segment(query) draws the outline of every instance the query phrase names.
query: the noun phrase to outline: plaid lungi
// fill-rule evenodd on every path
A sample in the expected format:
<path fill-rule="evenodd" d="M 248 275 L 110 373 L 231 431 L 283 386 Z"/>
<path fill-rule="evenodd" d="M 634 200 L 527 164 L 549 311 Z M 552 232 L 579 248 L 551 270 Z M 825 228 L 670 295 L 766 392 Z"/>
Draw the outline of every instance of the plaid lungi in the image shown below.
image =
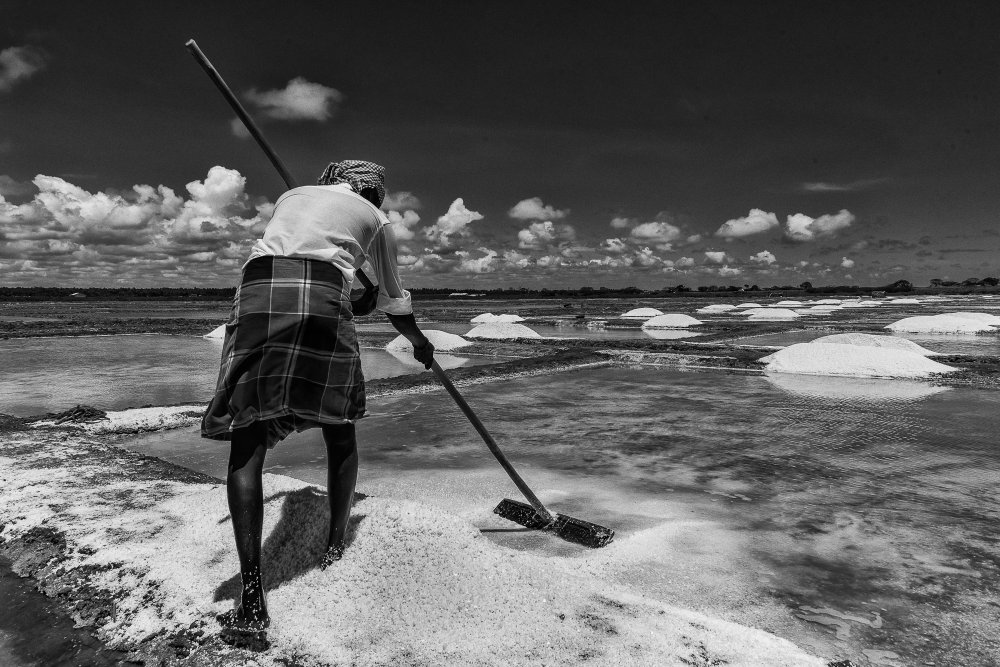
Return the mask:
<path fill-rule="evenodd" d="M 216 391 L 202 420 L 202 437 L 229 441 L 232 431 L 262 420 L 268 425 L 267 447 L 272 447 L 293 431 L 352 421 L 365 415 L 364 382 L 350 302 L 350 293 L 341 272 L 331 264 L 316 260 L 285 257 L 259 257 L 246 264 L 226 330 Z"/>

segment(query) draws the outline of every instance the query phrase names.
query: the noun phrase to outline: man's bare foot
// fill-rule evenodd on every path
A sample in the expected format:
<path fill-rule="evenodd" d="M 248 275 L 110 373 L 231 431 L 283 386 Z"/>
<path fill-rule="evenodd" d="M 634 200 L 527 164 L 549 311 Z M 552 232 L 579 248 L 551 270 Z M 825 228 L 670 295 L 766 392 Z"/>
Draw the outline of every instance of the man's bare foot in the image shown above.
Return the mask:
<path fill-rule="evenodd" d="M 232 632 L 243 633 L 261 633 L 270 626 L 270 620 L 266 605 L 266 601 L 259 569 L 255 569 L 249 573 L 241 574 L 243 587 L 240 604 L 237 608 L 218 615 L 217 619 L 224 629 Z"/>
<path fill-rule="evenodd" d="M 344 552 L 344 546 L 342 545 L 329 546 L 320 563 L 321 570 L 325 570 L 336 561 L 338 561 L 342 559 Z"/>

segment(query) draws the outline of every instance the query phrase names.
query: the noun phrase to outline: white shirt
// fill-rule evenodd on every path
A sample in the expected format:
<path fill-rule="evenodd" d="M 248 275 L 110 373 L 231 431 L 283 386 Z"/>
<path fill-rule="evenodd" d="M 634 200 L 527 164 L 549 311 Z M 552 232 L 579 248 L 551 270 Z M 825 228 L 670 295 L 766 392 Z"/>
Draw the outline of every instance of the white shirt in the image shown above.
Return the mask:
<path fill-rule="evenodd" d="M 395 241 L 388 218 L 368 200 L 353 192 L 349 184 L 297 187 L 286 192 L 277 200 L 273 214 L 261 238 L 254 244 L 248 261 L 263 256 L 283 256 L 315 259 L 331 263 L 342 271 L 348 284 L 353 283 L 355 272 L 367 261 L 371 264 L 379 289 L 377 308 L 389 314 L 403 315 L 412 313 L 410 293 L 402 287 L 398 272 Z"/>

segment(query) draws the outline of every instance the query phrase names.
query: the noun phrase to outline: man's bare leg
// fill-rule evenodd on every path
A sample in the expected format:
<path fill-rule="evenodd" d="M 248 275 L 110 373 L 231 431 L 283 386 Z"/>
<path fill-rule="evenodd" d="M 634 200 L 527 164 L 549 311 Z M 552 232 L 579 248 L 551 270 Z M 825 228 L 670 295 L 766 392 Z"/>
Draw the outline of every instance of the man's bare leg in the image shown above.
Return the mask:
<path fill-rule="evenodd" d="M 352 506 L 358 471 L 358 458 L 354 424 L 341 424 L 323 426 L 323 433 L 328 455 L 328 492 L 331 512 L 326 554 L 322 564 L 323 569 L 342 557 L 347 527 Z"/>
<path fill-rule="evenodd" d="M 254 632 L 262 631 L 270 624 L 261 577 L 261 547 L 264 504 L 262 482 L 262 471 L 266 450 L 266 424 L 258 422 L 248 427 L 232 431 L 231 450 L 227 473 L 227 494 L 241 570 L 242 588 L 241 602 L 238 608 L 219 617 L 220 622 L 229 629 Z"/>

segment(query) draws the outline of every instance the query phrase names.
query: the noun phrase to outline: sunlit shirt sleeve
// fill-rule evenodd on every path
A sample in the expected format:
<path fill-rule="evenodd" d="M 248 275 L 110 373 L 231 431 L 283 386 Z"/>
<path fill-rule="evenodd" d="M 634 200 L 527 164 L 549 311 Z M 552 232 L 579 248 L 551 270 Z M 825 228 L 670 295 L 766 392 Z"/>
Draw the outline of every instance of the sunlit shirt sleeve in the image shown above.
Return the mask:
<path fill-rule="evenodd" d="M 375 236 L 368 250 L 368 259 L 374 271 L 379 287 L 379 293 L 376 308 L 388 314 L 399 315 L 404 315 L 412 313 L 412 306 L 410 293 L 404 289 L 398 273 L 397 256 L 397 249 L 394 235 L 390 224 L 383 224 Z"/>

